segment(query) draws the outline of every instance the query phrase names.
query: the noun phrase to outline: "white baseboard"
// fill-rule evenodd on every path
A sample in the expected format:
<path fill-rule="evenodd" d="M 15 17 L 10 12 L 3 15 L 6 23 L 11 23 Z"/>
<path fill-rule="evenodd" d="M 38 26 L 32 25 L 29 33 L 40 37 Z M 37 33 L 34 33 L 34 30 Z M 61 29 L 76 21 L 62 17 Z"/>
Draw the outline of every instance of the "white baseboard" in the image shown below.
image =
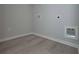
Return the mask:
<path fill-rule="evenodd" d="M 14 39 L 24 36 L 27 36 L 32 34 L 34 33 L 26 33 L 28 34 L 23 34 L 11 37 L 7 38 L 4 38 L 0 40 L 0 42 L 1 42 Z"/>
<path fill-rule="evenodd" d="M 48 39 L 61 43 L 67 45 L 77 48 L 79 48 L 79 45 L 74 43 L 63 40 L 59 39 L 57 39 L 50 37 L 40 34 L 36 33 L 32 33 L 35 35 Z"/>

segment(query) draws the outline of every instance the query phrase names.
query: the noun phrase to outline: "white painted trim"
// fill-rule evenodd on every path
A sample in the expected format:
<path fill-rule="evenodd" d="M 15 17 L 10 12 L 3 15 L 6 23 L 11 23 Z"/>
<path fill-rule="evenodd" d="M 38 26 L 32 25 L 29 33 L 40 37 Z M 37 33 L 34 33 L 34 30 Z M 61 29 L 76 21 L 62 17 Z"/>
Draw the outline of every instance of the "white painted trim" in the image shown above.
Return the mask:
<path fill-rule="evenodd" d="M 17 38 L 24 36 L 30 35 L 34 33 L 26 33 L 28 34 L 23 34 L 11 37 L 2 39 L 0 41 L 1 42 L 14 39 Z"/>
<path fill-rule="evenodd" d="M 71 42 L 69 42 L 65 40 L 57 39 L 50 37 L 40 34 L 36 33 L 32 33 L 35 35 L 48 39 L 61 43 L 67 45 L 77 48 L 79 48 L 79 45 Z"/>

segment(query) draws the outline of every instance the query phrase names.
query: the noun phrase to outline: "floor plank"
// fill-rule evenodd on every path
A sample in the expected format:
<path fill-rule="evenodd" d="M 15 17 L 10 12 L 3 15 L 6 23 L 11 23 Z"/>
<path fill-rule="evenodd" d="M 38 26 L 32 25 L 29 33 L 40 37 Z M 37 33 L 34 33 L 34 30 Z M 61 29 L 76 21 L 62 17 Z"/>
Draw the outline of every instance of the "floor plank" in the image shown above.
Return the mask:
<path fill-rule="evenodd" d="M 29 35 L 31 36 L 26 36 L 11 40 L 10 40 L 3 42 L 0 43 L 0 54 L 77 54 L 78 52 L 77 48 L 73 48 L 73 47 L 62 44 L 57 42 L 53 41 L 43 38 L 33 35 Z"/>

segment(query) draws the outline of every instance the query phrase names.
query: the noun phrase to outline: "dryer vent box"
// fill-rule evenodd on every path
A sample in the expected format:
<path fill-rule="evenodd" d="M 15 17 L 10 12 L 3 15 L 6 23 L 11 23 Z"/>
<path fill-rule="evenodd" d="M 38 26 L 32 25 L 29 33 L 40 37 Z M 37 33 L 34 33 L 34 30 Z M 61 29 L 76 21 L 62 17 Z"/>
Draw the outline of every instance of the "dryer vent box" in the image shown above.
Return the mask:
<path fill-rule="evenodd" d="M 69 27 L 65 27 L 65 38 L 76 39 L 77 41 L 78 37 L 78 27 L 73 27 L 67 26 Z"/>

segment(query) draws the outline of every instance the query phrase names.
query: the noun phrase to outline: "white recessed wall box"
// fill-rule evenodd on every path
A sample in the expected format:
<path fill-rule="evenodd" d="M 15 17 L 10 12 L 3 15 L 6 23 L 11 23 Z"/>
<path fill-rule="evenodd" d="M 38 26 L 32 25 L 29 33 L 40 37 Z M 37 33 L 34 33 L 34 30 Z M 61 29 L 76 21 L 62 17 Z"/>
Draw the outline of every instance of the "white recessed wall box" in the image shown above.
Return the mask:
<path fill-rule="evenodd" d="M 65 31 L 64 35 L 65 33 L 65 38 L 78 40 L 78 26 L 73 26 L 75 27 L 71 26 L 65 26 Z"/>

